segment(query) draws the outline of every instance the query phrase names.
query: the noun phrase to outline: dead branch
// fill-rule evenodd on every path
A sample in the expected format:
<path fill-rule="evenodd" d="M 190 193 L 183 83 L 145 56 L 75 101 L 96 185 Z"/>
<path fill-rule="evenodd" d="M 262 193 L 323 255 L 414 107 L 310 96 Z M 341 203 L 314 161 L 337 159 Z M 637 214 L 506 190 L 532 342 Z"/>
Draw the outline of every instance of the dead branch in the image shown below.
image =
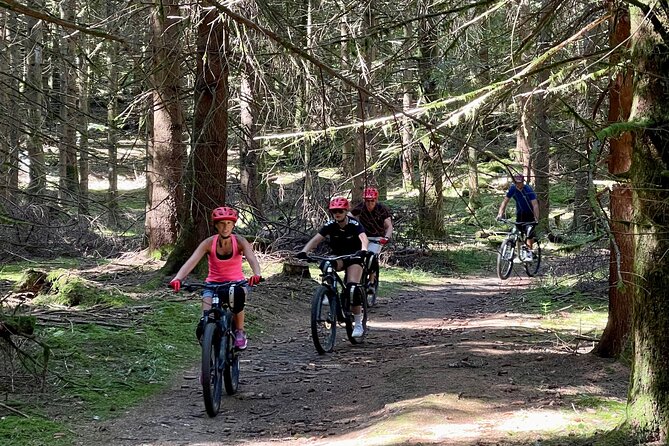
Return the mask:
<path fill-rule="evenodd" d="M 28 415 L 22 412 L 17 409 L 11 407 L 2 403 L 0 403 L 0 407 L 4 408 L 10 411 L 22 416 L 26 418 L 30 418 Z"/>

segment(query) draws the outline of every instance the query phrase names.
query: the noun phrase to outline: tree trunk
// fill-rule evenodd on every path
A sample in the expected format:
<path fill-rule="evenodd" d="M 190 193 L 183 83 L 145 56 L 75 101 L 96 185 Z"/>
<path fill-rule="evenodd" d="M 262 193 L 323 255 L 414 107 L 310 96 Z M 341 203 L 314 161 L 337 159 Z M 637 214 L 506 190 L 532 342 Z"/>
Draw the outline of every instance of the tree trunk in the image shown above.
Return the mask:
<path fill-rule="evenodd" d="M 166 272 L 174 272 L 190 255 L 204 238 L 211 234 L 210 214 L 214 208 L 226 205 L 228 98 L 228 77 L 229 71 L 228 58 L 227 25 L 215 9 L 202 9 L 198 26 L 196 79 L 194 88 L 195 100 L 195 110 L 193 126 L 193 147 L 188 166 L 188 182 L 186 192 L 186 203 L 189 210 L 177 245 L 164 268 Z"/>
<path fill-rule="evenodd" d="M 550 132 L 547 115 L 547 98 L 545 94 L 533 95 L 533 108 L 536 132 L 536 146 L 530 155 L 535 188 L 537 196 L 539 211 L 539 227 L 545 231 L 549 230 L 548 220 L 550 208 L 549 194 L 550 190 Z M 542 12 L 539 18 L 539 23 L 543 24 L 538 36 L 539 40 L 537 47 L 539 56 L 550 50 L 551 34 L 547 24 L 551 21 L 545 16 L 552 13 L 549 3 L 553 0 L 542 0 L 541 5 Z M 549 71 L 545 69 L 539 72 L 537 76 L 537 85 L 542 86 L 549 80 Z"/>
<path fill-rule="evenodd" d="M 154 251 L 164 246 L 176 243 L 178 236 L 179 217 L 183 216 L 184 208 L 183 168 L 186 155 L 186 146 L 183 139 L 184 127 L 181 99 L 181 64 L 182 58 L 180 42 L 182 37 L 178 0 L 157 0 L 152 17 L 152 82 L 153 112 L 151 141 L 148 147 L 147 176 L 148 201 L 145 228 L 149 250 Z"/>
<path fill-rule="evenodd" d="M 77 162 L 76 129 L 75 123 L 77 118 L 76 108 L 77 96 L 75 65 L 76 38 L 79 35 L 63 28 L 61 39 L 60 63 L 62 64 L 60 72 L 60 121 L 61 125 L 59 155 L 59 199 L 64 200 L 77 200 L 79 196 L 79 175 Z M 66 21 L 73 22 L 77 6 L 75 0 L 69 0 L 59 4 L 61 18 Z"/>
<path fill-rule="evenodd" d="M 30 162 L 28 191 L 31 195 L 31 200 L 40 202 L 46 190 L 46 176 L 45 155 L 42 140 L 43 114 L 44 100 L 42 70 L 43 60 L 43 30 L 44 22 L 26 15 L 27 35 L 25 52 L 26 56 L 26 100 L 28 135 L 26 143 Z M 43 0 L 28 1 L 27 6 L 42 12 L 44 6 Z"/>
<path fill-rule="evenodd" d="M 401 165 L 403 184 L 403 189 L 408 192 L 416 186 L 414 174 L 414 133 L 411 119 L 405 115 L 402 119 L 401 137 L 402 141 Z M 403 74 L 403 109 L 406 113 L 411 109 L 413 102 L 412 92 L 413 90 L 413 66 L 408 59 Z M 404 36 L 407 42 L 411 42 L 412 29 L 410 24 L 406 24 L 404 28 Z"/>
<path fill-rule="evenodd" d="M 631 224 L 633 209 L 632 191 L 628 184 L 615 184 L 610 195 L 610 214 L 611 228 L 614 238 L 611 242 L 609 277 L 609 304 L 607 324 L 595 351 L 597 355 L 604 357 L 617 357 L 622 353 L 629 334 L 631 317 L 631 307 L 634 259 L 634 242 Z M 632 71 L 620 66 L 620 70 L 615 76 L 609 91 L 609 110 L 608 123 L 624 122 L 628 120 L 631 112 L 633 95 L 632 86 Z M 610 139 L 609 172 L 612 176 L 623 179 L 629 175 L 632 159 L 632 133 L 625 132 L 618 137 Z M 619 4 L 615 1 L 611 1 L 610 6 L 612 14 L 610 34 L 610 48 L 625 48 L 628 44 L 631 30 L 630 26 L 629 7 L 625 4 Z M 623 50 L 616 50 L 611 57 L 611 65 L 616 66 L 622 62 Z"/>
<path fill-rule="evenodd" d="M 414 137 L 411 119 L 405 116 L 402 120 L 402 127 L 401 131 L 402 141 L 401 165 L 403 184 L 403 188 L 405 191 L 409 191 L 415 187 L 414 172 Z M 408 86 L 405 82 L 405 91 L 403 95 L 403 108 L 405 112 L 411 108 L 412 104 L 412 96 Z"/>
<path fill-rule="evenodd" d="M 422 146 L 419 156 L 419 170 L 421 178 L 419 188 L 419 227 L 422 232 L 440 237 L 443 233 L 443 183 L 442 176 L 443 170 L 441 140 L 435 132 L 430 132 Z M 421 83 L 425 104 L 434 101 L 438 98 L 435 71 L 440 58 L 437 42 L 437 31 L 434 19 L 430 14 L 430 5 L 425 1 L 421 1 L 419 7 L 419 14 L 425 17 L 420 21 L 418 38 L 419 44 L 418 73 Z"/>
<path fill-rule="evenodd" d="M 356 138 L 352 131 L 346 130 L 343 139 L 341 147 L 342 153 L 342 169 L 346 177 L 352 180 L 347 184 L 353 191 L 357 190 L 353 186 L 352 179 L 355 172 L 354 164 L 356 142 Z M 342 12 L 339 24 L 339 38 L 341 43 L 339 48 L 340 52 L 340 69 L 344 72 L 351 70 L 351 56 L 349 50 L 348 43 L 351 39 L 350 26 L 348 22 L 349 12 Z M 340 109 L 341 119 L 346 122 L 355 120 L 354 115 L 351 111 L 351 105 L 345 102 Z M 342 82 L 341 87 L 345 97 L 354 103 L 357 99 L 353 95 L 354 93 L 350 86 Z"/>
<path fill-rule="evenodd" d="M 247 205 L 251 207 L 257 216 L 262 216 L 262 205 L 259 174 L 260 144 L 254 139 L 257 133 L 258 125 L 256 121 L 258 114 L 257 99 L 258 95 L 256 73 L 250 60 L 250 56 L 245 53 L 242 67 L 240 91 L 240 114 L 242 138 L 242 143 L 240 147 L 240 169 L 241 191 Z"/>
<path fill-rule="evenodd" d="M 362 125 L 358 128 L 354 160 L 352 198 L 353 203 L 361 202 L 363 189 L 368 186 L 378 186 L 377 179 L 373 179 L 369 168 L 375 161 L 376 153 L 371 141 L 372 127 L 366 127 L 365 123 L 373 117 L 373 110 L 368 93 L 359 90 L 357 94 L 358 122 Z M 359 74 L 357 83 L 368 91 L 372 86 L 372 64 L 376 56 L 375 45 L 368 34 L 374 25 L 373 0 L 369 2 L 366 3 L 360 20 L 359 35 L 363 36 L 361 48 L 362 53 L 357 54 L 355 58 L 358 62 L 357 70 Z"/>
<path fill-rule="evenodd" d="M 11 156 L 12 150 L 9 139 L 9 135 L 14 124 L 9 120 L 10 112 L 9 105 L 12 92 L 11 75 L 11 56 L 8 43 L 11 42 L 11 34 L 10 21 L 13 17 L 12 13 L 7 10 L 0 10 L 0 49 L 3 55 L 7 53 L 8 57 L 0 57 L 0 198 L 4 198 L 9 199 L 11 194 L 10 181 L 10 169 L 14 164 Z"/>
<path fill-rule="evenodd" d="M 304 171 L 302 207 L 302 220 L 312 227 L 317 225 L 320 219 L 319 210 L 314 183 L 315 169 L 313 158 L 314 152 L 314 146 L 311 138 L 305 138 L 301 146 L 302 163 Z M 311 73 L 307 65 L 299 77 L 298 91 L 295 127 L 307 130 L 313 128 L 308 109 L 312 101 L 310 83 Z M 300 43 L 310 55 L 314 46 L 313 19 L 313 4 L 311 0 L 303 0 L 298 3 L 300 9 L 298 13 L 298 26 L 303 37 Z"/>
<path fill-rule="evenodd" d="M 523 172 L 513 172 L 524 174 L 528 181 L 534 180 L 530 178 L 533 168 L 530 154 L 535 137 L 533 124 L 530 122 L 532 114 L 532 103 L 530 93 L 531 89 L 528 81 L 524 80 L 518 88 L 518 94 L 515 98 L 516 108 L 518 111 L 518 127 L 516 133 L 516 150 L 518 158 L 523 168 Z M 529 0 L 518 0 L 518 23 L 525 23 L 529 20 L 530 10 L 530 4 Z M 533 28 L 526 25 L 521 28 L 519 37 L 522 41 L 528 38 Z M 514 65 L 521 66 L 524 64 L 527 57 L 525 53 L 519 53 L 518 60 L 514 60 Z"/>
<path fill-rule="evenodd" d="M 118 71 L 119 51 L 117 42 L 110 42 L 108 57 L 109 95 L 107 105 L 107 134 L 108 170 L 107 174 L 108 186 L 107 204 L 109 215 L 109 219 L 112 225 L 116 225 L 118 221 L 118 154 L 118 132 L 117 128 L 118 108 Z M 109 3 L 108 8 L 113 6 Z"/>
<path fill-rule="evenodd" d="M 632 8 L 632 60 L 636 61 L 633 107 L 630 120 L 644 124 L 643 130 L 636 131 L 633 140 L 633 153 L 631 171 L 631 180 L 635 205 L 634 215 L 635 243 L 635 284 L 632 309 L 632 332 L 634 347 L 633 366 L 628 400 L 627 421 L 629 427 L 659 444 L 665 444 L 669 438 L 669 342 L 669 263 L 666 256 L 669 251 L 669 213 L 666 206 L 669 201 L 669 177 L 665 174 L 669 166 L 669 90 L 665 77 L 669 70 L 669 44 L 657 31 L 662 31 L 666 40 L 668 31 L 667 15 L 658 18 L 653 7 L 657 6 L 656 1 L 642 0 L 637 3 L 646 7 L 647 11 Z M 652 15 L 654 23 L 646 17 Z"/>
<path fill-rule="evenodd" d="M 80 115 L 77 121 L 79 129 L 80 138 L 79 143 L 79 199 L 78 203 L 79 207 L 79 214 L 84 215 L 89 215 L 89 199 L 90 201 L 89 186 L 90 160 L 89 153 L 89 134 L 88 130 L 90 110 L 90 80 L 91 74 L 88 60 L 89 54 L 89 40 L 87 35 L 81 35 L 81 47 L 79 51 L 79 59 L 78 63 L 79 73 L 79 105 Z"/>

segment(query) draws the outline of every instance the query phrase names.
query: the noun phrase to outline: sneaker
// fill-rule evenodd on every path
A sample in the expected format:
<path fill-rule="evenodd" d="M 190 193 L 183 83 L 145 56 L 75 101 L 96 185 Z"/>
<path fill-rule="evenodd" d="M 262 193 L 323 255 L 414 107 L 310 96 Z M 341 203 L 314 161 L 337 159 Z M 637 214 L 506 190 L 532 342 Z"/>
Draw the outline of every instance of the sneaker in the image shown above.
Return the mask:
<path fill-rule="evenodd" d="M 242 330 L 237 330 L 235 333 L 235 347 L 239 350 L 243 350 L 247 348 L 247 338 L 245 332 Z"/>
<path fill-rule="evenodd" d="M 532 262 L 533 260 L 533 254 L 531 251 L 527 251 L 525 252 L 524 261 L 527 262 Z"/>
<path fill-rule="evenodd" d="M 352 333 L 352 337 L 357 338 L 362 337 L 364 333 L 364 329 L 362 325 L 363 324 L 356 324 L 354 328 Z"/>

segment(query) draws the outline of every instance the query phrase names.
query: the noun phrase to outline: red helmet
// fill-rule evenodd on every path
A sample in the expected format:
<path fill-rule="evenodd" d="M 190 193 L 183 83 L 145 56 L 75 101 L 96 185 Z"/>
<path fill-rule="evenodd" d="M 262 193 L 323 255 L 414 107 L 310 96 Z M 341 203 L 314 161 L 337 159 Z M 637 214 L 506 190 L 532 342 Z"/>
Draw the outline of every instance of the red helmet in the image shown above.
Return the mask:
<path fill-rule="evenodd" d="M 227 207 L 218 207 L 212 211 L 211 217 L 213 222 L 215 223 L 219 221 L 229 221 L 236 222 L 238 218 L 237 211 L 231 208 Z"/>
<path fill-rule="evenodd" d="M 337 209 L 341 209 L 348 210 L 349 208 L 349 200 L 344 197 L 333 197 L 330 202 L 329 205 L 329 210 Z"/>
<path fill-rule="evenodd" d="M 367 187 L 363 192 L 363 199 L 370 200 L 374 200 L 378 199 L 379 193 L 377 189 L 372 187 Z"/>

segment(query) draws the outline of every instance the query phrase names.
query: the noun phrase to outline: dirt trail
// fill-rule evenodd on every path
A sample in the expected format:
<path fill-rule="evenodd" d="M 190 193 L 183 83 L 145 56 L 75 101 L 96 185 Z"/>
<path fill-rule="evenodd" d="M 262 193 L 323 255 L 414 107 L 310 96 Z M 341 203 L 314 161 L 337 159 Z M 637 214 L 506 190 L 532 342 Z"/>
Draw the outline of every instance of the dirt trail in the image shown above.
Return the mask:
<path fill-rule="evenodd" d="M 267 296 L 255 305 L 266 305 L 285 322 L 252 339 L 243 359 L 239 394 L 224 398 L 220 415 L 212 419 L 205 415 L 195 367 L 176 380 L 170 390 L 115 420 L 86 426 L 78 439 L 78 445 L 260 445 L 281 443 L 295 445 L 424 444 L 473 445 L 517 445 L 543 438 L 535 429 L 560 430 L 569 416 L 556 412 L 561 407 L 574 407 L 571 418 L 582 415 L 572 403 L 578 394 L 592 394 L 625 399 L 628 372 L 617 363 L 567 351 L 556 344 L 554 335 L 537 330 L 540 321 L 537 316 L 508 313 L 510 300 L 528 284 L 528 279 L 514 278 L 502 283 L 497 278 L 469 277 L 445 280 L 439 286 L 421 287 L 408 286 L 395 296 L 382 296 L 370 315 L 370 332 L 362 346 L 351 346 L 342 331 L 334 353 L 319 357 L 312 345 L 308 328 L 308 298 L 288 302 L 280 296 Z"/>

